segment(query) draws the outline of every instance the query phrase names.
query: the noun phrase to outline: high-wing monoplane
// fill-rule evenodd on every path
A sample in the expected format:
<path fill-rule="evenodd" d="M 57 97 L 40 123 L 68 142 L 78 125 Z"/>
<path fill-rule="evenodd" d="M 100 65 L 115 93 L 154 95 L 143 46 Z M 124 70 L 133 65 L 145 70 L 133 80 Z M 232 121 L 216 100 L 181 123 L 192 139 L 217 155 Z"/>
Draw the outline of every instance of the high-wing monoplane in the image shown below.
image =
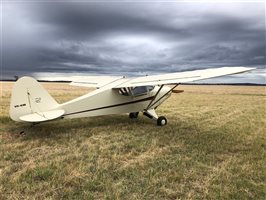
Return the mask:
<path fill-rule="evenodd" d="M 216 68 L 192 71 L 165 74 L 161 75 L 153 75 L 149 76 L 128 78 L 123 76 L 119 77 L 103 76 L 98 76 L 76 77 L 71 83 L 72 86 L 93 87 L 98 88 L 90 92 L 77 98 L 61 104 L 57 103 L 43 87 L 34 79 L 30 77 L 22 77 L 15 83 L 13 88 L 10 106 L 10 116 L 14 121 L 36 123 L 58 119 L 63 119 L 98 116 L 116 114 L 129 113 L 129 117 L 133 119 L 138 117 L 139 112 L 152 119 L 156 120 L 158 126 L 162 126 L 167 124 L 166 117 L 157 115 L 156 110 L 166 99 L 170 97 L 171 93 L 179 93 L 183 91 L 174 89 L 180 84 L 206 79 L 245 72 L 254 69 L 245 67 L 224 67 L 220 68 Z"/>

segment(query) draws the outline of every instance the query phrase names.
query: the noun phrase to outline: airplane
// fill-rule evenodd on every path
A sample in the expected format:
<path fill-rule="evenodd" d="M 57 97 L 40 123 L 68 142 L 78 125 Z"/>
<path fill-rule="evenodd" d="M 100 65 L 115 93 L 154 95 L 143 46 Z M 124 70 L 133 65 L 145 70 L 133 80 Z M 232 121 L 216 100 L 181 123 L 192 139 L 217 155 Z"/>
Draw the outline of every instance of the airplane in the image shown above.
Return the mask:
<path fill-rule="evenodd" d="M 43 88 L 41 84 L 33 78 L 29 77 L 23 77 L 17 80 L 13 86 L 9 112 L 12 120 L 19 122 L 28 122 L 34 124 L 59 119 L 66 119 L 107 115 L 129 113 L 130 119 L 136 119 L 140 111 L 146 116 L 156 121 L 158 126 L 163 126 L 167 124 L 166 117 L 157 115 L 156 110 L 164 101 L 170 97 L 171 93 L 180 93 L 184 90 L 174 90 L 178 85 L 185 83 L 217 77 L 233 74 L 243 73 L 255 69 L 246 67 L 222 67 L 220 68 L 215 68 L 165 74 L 161 75 L 155 75 L 139 77 L 127 78 L 123 76 L 118 77 L 106 76 L 97 76 L 77 77 L 69 84 L 74 86 L 89 87 L 95 87 L 96 89 L 84 95 L 61 104 L 57 103 L 51 95 Z"/>

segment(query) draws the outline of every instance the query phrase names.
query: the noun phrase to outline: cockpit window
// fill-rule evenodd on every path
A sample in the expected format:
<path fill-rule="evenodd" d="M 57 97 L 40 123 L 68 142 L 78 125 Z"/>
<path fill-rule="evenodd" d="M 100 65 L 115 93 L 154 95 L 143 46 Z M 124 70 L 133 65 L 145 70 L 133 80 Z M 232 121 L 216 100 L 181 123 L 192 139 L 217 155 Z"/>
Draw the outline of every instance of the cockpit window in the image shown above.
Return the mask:
<path fill-rule="evenodd" d="M 154 89 L 154 86 L 137 86 L 139 87 L 129 88 L 121 88 L 119 91 L 120 94 L 127 96 L 135 96 L 146 95 L 146 94 Z"/>
<path fill-rule="evenodd" d="M 144 95 L 153 90 L 154 86 L 138 86 L 140 87 L 136 87 L 131 90 L 132 96 L 135 96 Z"/>
<path fill-rule="evenodd" d="M 141 87 L 136 87 L 131 90 L 132 95 L 134 96 L 143 95 L 141 94 L 146 94 L 147 92 L 147 87 L 145 86 L 139 86 Z"/>

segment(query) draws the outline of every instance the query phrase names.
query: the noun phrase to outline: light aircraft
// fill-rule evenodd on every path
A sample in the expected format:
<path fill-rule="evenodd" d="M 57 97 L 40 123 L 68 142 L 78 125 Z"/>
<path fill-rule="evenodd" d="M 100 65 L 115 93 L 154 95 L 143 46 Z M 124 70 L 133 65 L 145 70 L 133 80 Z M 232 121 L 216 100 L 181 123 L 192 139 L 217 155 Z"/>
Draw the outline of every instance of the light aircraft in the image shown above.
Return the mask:
<path fill-rule="evenodd" d="M 133 119 L 138 117 L 139 112 L 143 112 L 144 115 L 157 121 L 157 125 L 162 126 L 167 124 L 167 119 L 163 116 L 158 116 L 155 111 L 166 99 L 170 97 L 171 93 L 179 93 L 183 90 L 174 90 L 179 84 L 206 79 L 245 72 L 254 69 L 245 67 L 224 67 L 218 68 L 200 70 L 147 76 L 134 78 L 103 76 L 97 76 L 77 77 L 69 84 L 74 86 L 93 87 L 98 88 L 89 93 L 59 105 L 42 86 L 34 79 L 30 77 L 22 77 L 15 83 L 12 92 L 10 107 L 10 116 L 14 121 L 23 122 L 38 123 L 58 119 L 63 119 L 89 117 L 116 114 L 129 113 L 129 117 Z"/>

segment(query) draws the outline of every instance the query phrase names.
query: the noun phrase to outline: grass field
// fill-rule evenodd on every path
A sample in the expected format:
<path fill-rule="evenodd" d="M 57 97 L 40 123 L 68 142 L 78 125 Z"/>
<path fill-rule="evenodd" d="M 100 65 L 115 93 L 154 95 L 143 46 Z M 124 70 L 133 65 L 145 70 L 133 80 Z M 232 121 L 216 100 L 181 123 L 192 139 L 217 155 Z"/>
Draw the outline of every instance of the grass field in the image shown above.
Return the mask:
<path fill-rule="evenodd" d="M 180 94 L 174 94 L 157 110 L 158 114 L 166 116 L 168 120 L 168 125 L 163 127 L 156 126 L 154 122 L 142 115 L 136 121 L 131 121 L 127 115 L 120 115 L 57 121 L 49 122 L 32 127 L 27 124 L 22 124 L 14 122 L 9 119 L 8 112 L 12 83 L 1 83 L 0 144 L 0 199 L 242 199 L 265 199 L 266 193 L 266 157 L 265 153 L 266 141 L 266 87 L 236 86 L 179 86 L 186 91 Z M 87 89 L 72 87 L 66 84 L 53 84 L 43 83 L 45 87 L 58 102 L 63 102 L 85 93 Z"/>

